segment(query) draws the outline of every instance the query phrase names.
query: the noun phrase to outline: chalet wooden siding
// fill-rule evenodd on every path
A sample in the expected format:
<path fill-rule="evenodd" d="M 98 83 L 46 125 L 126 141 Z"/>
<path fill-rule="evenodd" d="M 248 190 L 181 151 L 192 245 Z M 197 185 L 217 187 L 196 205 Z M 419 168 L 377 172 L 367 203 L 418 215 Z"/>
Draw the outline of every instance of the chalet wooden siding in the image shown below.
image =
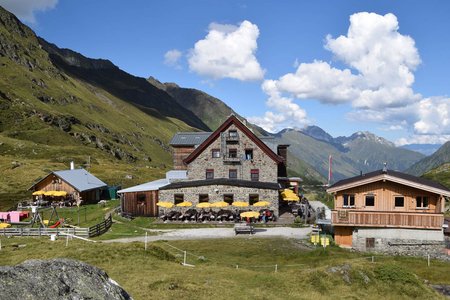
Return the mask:
<path fill-rule="evenodd" d="M 335 226 L 351 226 L 364 227 L 409 228 L 438 229 L 442 229 L 443 219 L 444 219 L 443 214 L 429 213 L 390 212 L 383 212 L 377 211 L 377 212 L 357 210 L 332 210 L 332 224 Z"/>
<path fill-rule="evenodd" d="M 335 195 L 335 209 L 344 209 L 344 195 L 355 195 L 355 206 L 350 209 L 373 211 L 409 212 L 437 213 L 441 213 L 441 201 L 444 201 L 439 195 L 414 188 L 396 183 L 392 182 L 387 182 L 380 181 L 337 192 Z M 425 209 L 416 207 L 416 196 L 426 196 L 428 199 L 428 208 Z M 373 195 L 375 198 L 375 206 L 366 206 L 365 199 L 366 195 Z M 404 197 L 404 207 L 395 207 L 395 196 L 400 196 Z"/>
<path fill-rule="evenodd" d="M 158 217 L 158 208 L 156 204 L 158 200 L 159 195 L 157 190 L 153 191 L 131 192 L 123 193 L 122 204 L 122 211 L 126 213 L 130 214 L 134 216 L 139 216 Z"/>
<path fill-rule="evenodd" d="M 334 231 L 334 237 L 336 244 L 343 246 L 350 247 L 352 246 L 352 234 L 353 228 L 349 227 L 336 227 Z"/>
<path fill-rule="evenodd" d="M 53 174 L 51 174 L 45 178 L 41 181 L 35 185 L 35 190 L 52 191 L 65 191 L 70 195 L 75 194 L 73 193 L 78 193 L 75 188 L 68 183 Z"/>
<path fill-rule="evenodd" d="M 173 147 L 173 161 L 174 169 L 177 170 L 186 170 L 187 168 L 186 164 L 182 161 L 186 158 L 193 152 L 195 148 L 192 146 L 176 146 L 178 147 Z"/>

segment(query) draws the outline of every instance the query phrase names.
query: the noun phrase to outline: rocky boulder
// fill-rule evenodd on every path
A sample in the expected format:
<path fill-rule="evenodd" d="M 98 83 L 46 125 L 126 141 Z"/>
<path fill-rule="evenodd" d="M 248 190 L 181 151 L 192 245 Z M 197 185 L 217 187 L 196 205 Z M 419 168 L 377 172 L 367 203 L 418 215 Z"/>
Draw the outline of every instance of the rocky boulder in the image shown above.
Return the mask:
<path fill-rule="evenodd" d="M 50 260 L 29 260 L 16 266 L 0 266 L 0 291 L 1 299 L 5 300 L 14 299 L 87 299 L 132 299 L 130 295 L 123 289 L 102 270 L 98 268 L 79 261 L 67 259 L 54 259 Z"/>

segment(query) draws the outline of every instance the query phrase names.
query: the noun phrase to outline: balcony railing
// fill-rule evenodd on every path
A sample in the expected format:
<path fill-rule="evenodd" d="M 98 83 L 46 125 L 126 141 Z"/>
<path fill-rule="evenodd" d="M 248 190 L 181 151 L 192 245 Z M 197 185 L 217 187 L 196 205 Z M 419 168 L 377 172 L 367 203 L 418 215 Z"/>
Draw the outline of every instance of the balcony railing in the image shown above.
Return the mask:
<path fill-rule="evenodd" d="M 234 134 L 230 135 L 231 134 L 226 134 L 225 136 L 225 140 L 228 142 L 238 142 L 239 140 L 239 136 L 238 134 Z"/>
<path fill-rule="evenodd" d="M 228 153 L 226 153 L 223 158 L 224 162 L 240 162 L 241 158 L 237 155 L 233 156 L 235 155 L 231 155 Z"/>
<path fill-rule="evenodd" d="M 335 226 L 349 226 L 372 227 L 390 227 L 413 228 L 441 229 L 443 224 L 444 219 L 443 214 L 433 213 L 402 212 L 390 212 L 368 211 L 359 211 L 346 209 L 332 210 L 332 224 Z"/>

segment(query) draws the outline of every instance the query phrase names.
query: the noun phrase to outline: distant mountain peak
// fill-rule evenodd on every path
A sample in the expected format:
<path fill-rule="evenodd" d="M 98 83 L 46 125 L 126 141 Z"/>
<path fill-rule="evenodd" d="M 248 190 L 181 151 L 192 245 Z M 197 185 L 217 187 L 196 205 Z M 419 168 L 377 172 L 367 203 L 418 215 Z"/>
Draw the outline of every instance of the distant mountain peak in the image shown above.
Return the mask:
<path fill-rule="evenodd" d="M 313 125 L 301 129 L 301 132 L 305 133 L 305 134 L 310 136 L 318 140 L 325 141 L 325 142 L 334 143 L 334 138 L 329 134 L 321 128 L 317 126 Z"/>

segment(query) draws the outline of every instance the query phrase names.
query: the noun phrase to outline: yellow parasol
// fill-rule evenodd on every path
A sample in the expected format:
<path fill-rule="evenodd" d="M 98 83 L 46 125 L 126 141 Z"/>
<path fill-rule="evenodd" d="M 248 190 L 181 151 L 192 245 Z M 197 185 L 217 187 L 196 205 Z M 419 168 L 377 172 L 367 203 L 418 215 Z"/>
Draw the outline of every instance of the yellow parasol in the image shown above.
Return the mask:
<path fill-rule="evenodd" d="M 229 203 L 228 203 L 224 201 L 219 201 L 221 202 L 216 202 L 211 204 L 211 207 L 216 208 L 226 207 L 229 206 Z"/>
<path fill-rule="evenodd" d="M 186 201 L 176 204 L 177 207 L 188 207 L 192 206 L 192 202 Z"/>
<path fill-rule="evenodd" d="M 296 202 L 300 201 L 300 198 L 296 196 L 294 197 L 295 196 L 292 196 L 288 197 L 282 199 L 285 201 L 291 201 Z"/>
<path fill-rule="evenodd" d="M 240 214 L 241 217 L 245 218 L 249 217 L 247 218 L 255 218 L 260 216 L 260 213 L 258 212 L 250 211 L 246 211 L 248 212 L 244 212 Z"/>
<path fill-rule="evenodd" d="M 267 201 L 259 201 L 255 203 L 252 205 L 255 207 L 265 207 L 270 205 L 271 203 Z"/>
<path fill-rule="evenodd" d="M 203 202 L 199 203 L 195 206 L 198 208 L 207 208 L 211 207 L 211 203 L 207 202 Z"/>
<path fill-rule="evenodd" d="M 236 201 L 235 203 L 234 201 L 232 205 L 236 207 L 248 207 L 249 205 L 249 203 L 240 201 Z"/>
<path fill-rule="evenodd" d="M 54 196 L 54 192 L 56 191 L 47 191 L 43 194 L 46 196 Z"/>
<path fill-rule="evenodd" d="M 34 196 L 38 195 L 42 195 L 46 192 L 42 190 L 38 190 L 40 191 L 36 191 L 31 194 Z"/>
<path fill-rule="evenodd" d="M 7 223 L 0 223 L 0 229 L 8 228 L 11 227 L 11 224 Z"/>
<path fill-rule="evenodd" d="M 175 205 L 171 202 L 160 202 L 162 201 L 156 203 L 156 205 L 160 207 L 167 208 L 171 208 Z"/>
<path fill-rule="evenodd" d="M 59 196 L 63 197 L 67 195 L 67 192 L 63 191 L 54 191 L 53 194 L 53 196 Z"/>

